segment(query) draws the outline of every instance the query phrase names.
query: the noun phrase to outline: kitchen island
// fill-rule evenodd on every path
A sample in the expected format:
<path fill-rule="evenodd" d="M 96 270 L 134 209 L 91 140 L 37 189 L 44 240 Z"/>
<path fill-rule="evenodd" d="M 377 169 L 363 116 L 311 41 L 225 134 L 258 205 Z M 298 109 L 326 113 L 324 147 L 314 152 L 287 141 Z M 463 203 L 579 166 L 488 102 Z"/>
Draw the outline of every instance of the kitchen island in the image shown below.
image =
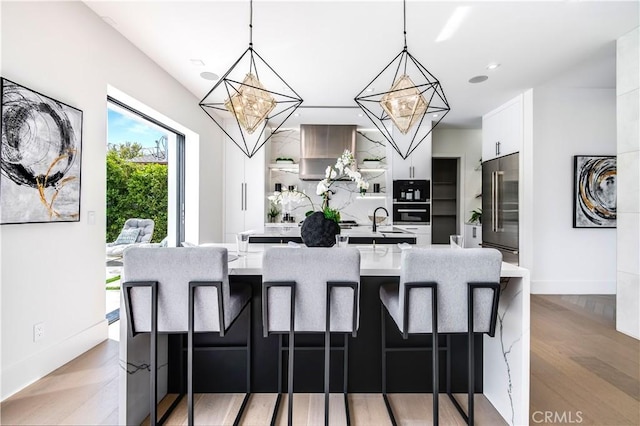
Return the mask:
<path fill-rule="evenodd" d="M 503 262 L 501 276 L 501 296 L 495 337 L 479 336 L 476 340 L 477 367 L 476 372 L 476 392 L 482 392 L 508 424 L 527 424 L 529 408 L 529 271 Z M 349 393 L 379 393 L 381 389 L 380 368 L 380 305 L 377 288 L 382 284 L 399 278 L 401 250 L 395 245 L 357 246 L 361 253 L 361 268 L 360 325 L 357 338 L 349 340 Z M 262 337 L 260 294 L 263 250 L 271 244 L 250 244 L 249 252 L 229 262 L 230 282 L 241 281 L 250 283 L 253 290 L 252 313 L 252 392 L 277 392 L 277 336 Z M 144 368 L 149 362 L 149 337 L 143 334 L 131 339 L 127 332 L 126 315 L 121 315 L 120 372 L 120 423 L 125 424 L 139 424 L 148 414 L 149 372 Z M 196 350 L 195 392 L 217 392 L 244 393 L 244 355 Z M 407 353 L 389 359 L 388 392 L 433 392 L 430 388 L 428 355 L 421 353 Z M 185 377 L 181 362 L 184 358 L 184 344 L 186 340 L 182 335 L 159 335 L 159 399 L 167 393 L 179 393 L 184 387 Z M 322 351 L 296 351 L 296 392 L 322 392 Z M 452 365 L 452 388 L 454 392 L 465 392 L 466 374 L 466 335 L 451 337 Z M 332 392 L 338 392 L 341 386 L 342 367 L 336 350 L 336 359 L 332 361 L 331 376 Z M 226 344 L 243 343 L 245 323 L 232 327 L 224 339 Z M 388 320 L 388 337 L 391 344 L 403 345 L 403 341 Z M 199 344 L 216 343 L 220 337 L 212 333 L 197 334 Z M 409 343 L 428 342 L 429 337 L 410 337 Z M 219 244 L 228 248 L 230 254 L 235 254 L 235 244 Z M 237 322 L 248 321 L 244 312 Z M 449 249 L 448 246 L 433 246 L 432 249 Z M 308 342 L 313 343 L 316 336 L 311 336 Z M 296 338 L 300 344 L 308 341 Z"/>
<path fill-rule="evenodd" d="M 357 226 L 341 229 L 341 235 L 348 235 L 350 244 L 372 245 L 379 244 L 396 244 L 401 243 L 416 244 L 416 235 L 412 233 L 393 226 L 380 226 L 375 233 L 370 225 L 366 226 Z M 285 244 L 289 242 L 303 243 L 300 233 L 300 227 L 295 224 L 291 224 L 290 226 L 284 225 L 269 227 L 265 227 L 265 232 L 260 234 L 252 234 L 250 237 L 250 243 L 269 244 Z"/>

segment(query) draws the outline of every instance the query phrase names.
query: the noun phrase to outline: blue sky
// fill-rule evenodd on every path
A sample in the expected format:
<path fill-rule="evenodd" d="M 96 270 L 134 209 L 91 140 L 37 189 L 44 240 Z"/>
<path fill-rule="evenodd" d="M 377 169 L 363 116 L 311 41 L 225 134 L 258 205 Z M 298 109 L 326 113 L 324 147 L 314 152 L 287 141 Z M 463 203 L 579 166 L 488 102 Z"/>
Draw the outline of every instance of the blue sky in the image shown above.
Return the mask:
<path fill-rule="evenodd" d="M 119 144 L 125 142 L 138 142 L 145 148 L 156 148 L 156 140 L 167 133 L 157 129 L 157 127 L 149 125 L 142 119 L 134 119 L 127 115 L 122 114 L 108 107 L 108 144 Z"/>

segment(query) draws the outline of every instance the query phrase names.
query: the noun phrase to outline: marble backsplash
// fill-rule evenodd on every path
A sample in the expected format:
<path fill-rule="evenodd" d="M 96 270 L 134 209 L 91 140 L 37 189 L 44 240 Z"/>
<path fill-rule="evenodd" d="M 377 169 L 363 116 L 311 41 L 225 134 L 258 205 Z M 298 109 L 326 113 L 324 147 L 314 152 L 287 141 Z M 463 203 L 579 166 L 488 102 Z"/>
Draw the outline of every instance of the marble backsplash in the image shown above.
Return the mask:
<path fill-rule="evenodd" d="M 356 151 L 355 156 L 362 175 L 370 184 L 369 189 L 364 196 L 359 193 L 354 182 L 348 181 L 338 181 L 331 187 L 335 192 L 330 201 L 330 207 L 340 209 L 342 220 L 353 220 L 360 224 L 372 224 L 368 217 L 373 214 L 374 209 L 381 206 L 390 210 L 391 199 L 386 188 L 391 188 L 391 180 L 386 169 L 386 145 L 382 136 L 378 131 L 358 130 L 356 140 Z M 267 168 L 266 191 L 267 195 L 272 195 L 276 183 L 281 184 L 283 188 L 293 187 L 310 196 L 316 210 L 320 209 L 322 198 L 316 194 L 317 181 L 303 181 L 298 178 L 298 172 L 296 166 L 282 164 L 275 166 L 276 158 L 280 157 L 293 159 L 296 165 L 300 161 L 300 133 L 299 129 L 281 129 L 272 136 L 267 148 Z M 284 212 L 289 212 L 294 218 L 295 223 L 303 220 L 306 212 L 312 209 L 311 204 L 306 201 L 298 205 L 284 206 L 277 206 L 282 212 L 276 220 L 280 222 Z M 363 159 L 381 158 L 379 165 L 362 165 Z M 374 184 L 380 184 L 380 192 L 374 193 Z"/>

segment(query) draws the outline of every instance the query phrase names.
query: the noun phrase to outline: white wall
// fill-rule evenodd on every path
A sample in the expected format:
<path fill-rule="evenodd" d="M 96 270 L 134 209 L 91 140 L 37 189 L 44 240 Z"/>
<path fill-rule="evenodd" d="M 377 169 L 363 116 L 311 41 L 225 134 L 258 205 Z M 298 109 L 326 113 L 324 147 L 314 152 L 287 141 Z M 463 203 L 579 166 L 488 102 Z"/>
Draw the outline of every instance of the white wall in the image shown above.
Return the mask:
<path fill-rule="evenodd" d="M 616 229 L 574 229 L 572 225 L 573 205 L 573 155 L 616 155 L 616 106 L 615 89 L 592 89 L 570 88 L 549 85 L 535 88 L 533 92 L 533 217 L 533 259 L 531 267 L 531 293 L 556 294 L 614 294 L 616 275 Z"/>
<path fill-rule="evenodd" d="M 472 210 L 482 207 L 481 198 L 475 197 L 482 192 L 482 174 L 480 164 L 482 152 L 482 129 L 445 129 L 437 128 L 432 131 L 433 138 L 432 157 L 460 157 L 460 168 L 463 179 L 460 184 L 461 201 L 459 211 L 460 230 L 464 229 L 463 224 L 469 221 Z"/>
<path fill-rule="evenodd" d="M 107 337 L 105 310 L 105 174 L 107 111 L 107 86 L 111 85 L 197 133 L 200 141 L 199 146 L 190 146 L 187 139 L 187 150 L 200 152 L 200 188 L 196 206 L 186 206 L 198 210 L 200 240 L 221 239 L 221 209 L 218 202 L 221 198 L 221 137 L 215 126 L 200 109 L 196 98 L 80 2 L 2 2 L 2 69 L 2 76 L 83 110 L 81 221 L 77 223 L 3 225 L 1 245 L 2 321 L 2 399 L 72 359 Z M 45 337 L 37 343 L 32 342 L 32 326 L 39 322 L 45 323 Z M 96 225 L 87 224 L 87 211 L 95 211 Z"/>
<path fill-rule="evenodd" d="M 617 330 L 634 337 L 640 340 L 640 125 L 640 29 L 639 27 L 617 40 L 617 97 L 618 119 L 617 123 L 618 195 L 618 237 L 616 325 Z"/>

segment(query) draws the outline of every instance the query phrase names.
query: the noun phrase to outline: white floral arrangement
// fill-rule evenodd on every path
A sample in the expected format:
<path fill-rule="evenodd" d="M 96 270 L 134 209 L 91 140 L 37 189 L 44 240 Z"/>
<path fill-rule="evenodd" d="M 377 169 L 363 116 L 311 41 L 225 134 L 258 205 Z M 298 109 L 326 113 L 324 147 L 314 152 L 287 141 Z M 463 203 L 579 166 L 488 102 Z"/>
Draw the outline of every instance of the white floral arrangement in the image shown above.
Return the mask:
<path fill-rule="evenodd" d="M 296 190 L 297 189 L 291 190 L 284 189 L 281 191 L 276 191 L 271 195 L 267 197 L 272 203 L 277 204 L 281 204 L 284 210 L 288 212 L 292 210 L 292 206 L 302 203 L 305 199 L 309 201 L 313 209 L 314 207 L 313 202 L 309 196 L 303 192 Z"/>
<path fill-rule="evenodd" d="M 356 161 L 353 155 L 349 150 L 345 150 L 342 155 L 338 158 L 334 166 L 328 166 L 325 172 L 325 178 L 318 183 L 315 193 L 323 198 L 322 209 L 326 219 L 334 220 L 336 222 L 340 222 L 340 212 L 336 209 L 330 209 L 329 204 L 330 196 L 335 192 L 331 190 L 332 185 L 337 181 L 343 179 L 348 178 L 356 183 L 357 188 L 361 194 L 365 193 L 369 187 L 369 183 L 362 177 L 361 173 L 357 171 Z M 315 207 L 310 197 L 303 192 L 296 190 L 288 190 L 284 189 L 280 192 L 273 192 L 275 193 L 267 198 L 275 204 L 282 204 L 284 211 L 290 211 L 293 205 L 301 204 L 305 199 L 311 204 L 312 210 L 306 213 L 307 216 L 315 211 Z"/>
<path fill-rule="evenodd" d="M 316 194 L 323 197 L 322 210 L 326 219 L 332 220 L 339 223 L 340 219 L 340 214 L 339 210 L 330 208 L 329 204 L 330 196 L 335 192 L 331 190 L 331 186 L 337 181 L 341 179 L 348 178 L 356 183 L 357 188 L 361 194 L 364 194 L 369 187 L 369 183 L 362 177 L 361 173 L 357 171 L 356 161 L 353 155 L 349 150 L 345 150 L 341 156 L 337 160 L 335 166 L 328 166 L 325 172 L 325 178 L 318 183 L 316 190 Z"/>
<path fill-rule="evenodd" d="M 362 177 L 361 173 L 357 171 L 356 161 L 353 155 L 349 150 L 345 150 L 341 156 L 337 160 L 335 166 L 328 166 L 325 172 L 325 178 L 318 183 L 316 190 L 316 194 L 322 196 L 324 200 L 323 204 L 323 208 L 328 206 L 328 201 L 331 193 L 330 188 L 336 181 L 347 177 L 356 183 L 357 188 L 363 195 L 369 187 L 369 183 L 364 179 Z"/>
<path fill-rule="evenodd" d="M 289 206 L 292 204 L 298 204 L 302 202 L 305 198 L 309 198 L 302 192 L 295 190 L 290 191 L 284 188 L 283 191 L 275 191 L 272 196 L 267 196 L 269 200 L 276 204 L 281 204 L 284 206 Z"/>

